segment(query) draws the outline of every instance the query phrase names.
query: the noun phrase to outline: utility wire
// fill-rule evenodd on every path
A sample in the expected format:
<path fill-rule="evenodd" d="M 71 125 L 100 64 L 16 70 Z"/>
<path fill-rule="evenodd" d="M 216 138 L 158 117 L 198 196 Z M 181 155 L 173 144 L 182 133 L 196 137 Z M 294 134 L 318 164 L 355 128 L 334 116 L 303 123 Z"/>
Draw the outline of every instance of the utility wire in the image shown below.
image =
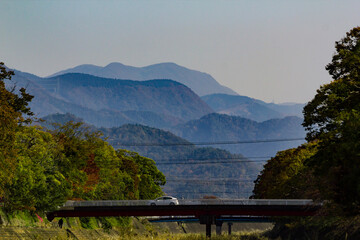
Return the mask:
<path fill-rule="evenodd" d="M 155 159 L 156 165 L 172 165 L 170 164 L 177 165 L 184 165 L 191 164 L 189 165 L 200 164 L 222 164 L 243 163 L 247 163 L 251 162 L 253 163 L 264 162 L 270 159 L 272 157 L 268 156 L 264 156 L 266 157 L 238 157 L 218 158 L 212 158 L 194 159 L 190 158 L 190 159 Z M 258 160 L 253 160 L 249 158 L 257 159 Z M 231 160 L 229 161 L 223 161 L 225 160 Z M 216 161 L 218 160 L 223 160 L 221 161 Z"/>
<path fill-rule="evenodd" d="M 201 162 L 156 162 L 156 165 L 187 165 L 204 164 L 224 164 L 241 163 L 246 163 L 253 162 L 251 163 L 260 162 L 266 162 L 267 160 L 267 159 L 265 160 L 247 160 L 229 161 L 215 161 L 211 162 L 207 161 Z"/>
<path fill-rule="evenodd" d="M 240 144 L 261 143 L 281 142 L 288 141 L 295 141 L 306 140 L 303 138 L 289 138 L 287 139 L 274 139 L 256 140 L 236 141 L 229 141 L 209 142 L 190 142 L 170 143 L 120 143 L 118 142 L 116 146 L 125 146 L 129 147 L 131 146 L 135 147 L 148 146 L 157 146 L 161 147 L 166 146 L 182 146 L 203 145 L 221 145 Z"/>
<path fill-rule="evenodd" d="M 157 161 L 155 162 L 166 161 L 187 161 L 192 160 L 196 161 L 215 160 L 242 160 L 261 159 L 269 159 L 273 156 L 260 156 L 250 157 L 240 156 L 238 157 L 229 157 L 211 158 L 196 158 L 198 159 L 192 158 L 183 158 L 161 159 L 153 159 Z"/>
<path fill-rule="evenodd" d="M 200 188 L 198 189 L 205 188 L 219 188 L 220 185 L 220 188 L 226 187 L 227 188 L 240 188 L 238 187 L 245 188 L 251 188 L 251 189 L 255 186 L 251 183 L 253 182 L 248 181 L 247 184 L 248 185 L 239 184 L 242 183 L 246 183 L 244 182 L 237 182 L 239 183 L 232 182 L 214 183 L 215 182 L 199 183 L 194 183 L 183 185 L 184 184 L 177 185 L 175 186 L 179 186 L 176 188 L 185 188 L 185 189 L 189 188 L 193 189 L 194 188 Z M 171 185 L 166 185 L 169 186 Z"/>
<path fill-rule="evenodd" d="M 228 178 L 210 179 L 201 179 L 197 178 L 193 179 L 187 178 L 179 179 L 181 178 L 169 178 L 165 180 L 168 181 L 172 181 L 177 182 L 175 181 L 192 182 L 216 182 L 220 181 L 227 182 L 240 182 L 255 181 L 252 179 L 244 179 Z"/>
<path fill-rule="evenodd" d="M 253 192 L 241 192 L 231 191 L 233 192 L 225 191 L 215 191 L 217 192 L 209 191 L 204 191 L 198 192 L 194 191 L 188 192 L 180 192 L 172 191 L 174 192 L 169 191 L 170 195 L 187 194 L 234 194 L 238 195 L 243 194 L 249 194 Z"/>

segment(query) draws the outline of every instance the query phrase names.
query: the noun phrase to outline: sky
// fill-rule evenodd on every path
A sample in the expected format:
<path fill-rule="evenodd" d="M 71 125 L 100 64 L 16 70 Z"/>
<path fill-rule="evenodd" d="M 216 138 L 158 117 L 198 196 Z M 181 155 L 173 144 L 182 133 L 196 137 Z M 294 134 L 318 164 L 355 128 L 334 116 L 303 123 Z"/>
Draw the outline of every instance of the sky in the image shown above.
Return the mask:
<path fill-rule="evenodd" d="M 352 28 L 360 25 L 360 0 L 236 0 L 100 0 L 0 0 L 0 20 L 1 24 L 0 41 L 0 60 L 11 68 L 45 77 L 61 70 L 84 64 L 104 66 L 112 62 L 119 62 L 129 66 L 141 67 L 164 62 L 172 62 L 185 67 L 210 74 L 221 84 L 234 90 L 239 94 L 275 103 L 292 102 L 304 103 L 310 101 L 320 86 L 332 80 L 325 68 L 334 53 L 334 44 L 344 36 Z"/>

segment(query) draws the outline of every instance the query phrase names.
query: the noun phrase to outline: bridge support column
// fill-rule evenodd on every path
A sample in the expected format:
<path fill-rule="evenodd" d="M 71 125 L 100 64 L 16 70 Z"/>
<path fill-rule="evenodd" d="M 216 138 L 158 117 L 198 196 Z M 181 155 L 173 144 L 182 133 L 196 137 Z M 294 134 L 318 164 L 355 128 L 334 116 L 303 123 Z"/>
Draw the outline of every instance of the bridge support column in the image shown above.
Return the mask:
<path fill-rule="evenodd" d="M 228 235 L 231 235 L 232 229 L 233 222 L 232 224 L 232 222 L 228 222 Z"/>
<path fill-rule="evenodd" d="M 223 222 L 221 221 L 216 221 L 215 225 L 216 223 L 216 233 L 217 235 L 221 235 L 222 227 Z"/>
<path fill-rule="evenodd" d="M 211 238 L 211 225 L 214 224 L 215 224 L 216 216 L 212 215 L 203 215 L 199 216 L 200 225 L 201 224 L 205 224 L 206 226 L 206 237 Z"/>
<path fill-rule="evenodd" d="M 206 237 L 211 238 L 211 224 L 206 224 Z"/>

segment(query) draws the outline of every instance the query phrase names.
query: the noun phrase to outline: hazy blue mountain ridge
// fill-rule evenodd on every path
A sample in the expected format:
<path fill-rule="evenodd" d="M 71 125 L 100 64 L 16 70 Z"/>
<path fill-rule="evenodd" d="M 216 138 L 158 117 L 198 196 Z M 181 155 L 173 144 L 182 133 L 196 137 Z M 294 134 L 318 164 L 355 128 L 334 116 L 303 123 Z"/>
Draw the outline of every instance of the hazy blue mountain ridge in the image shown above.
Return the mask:
<path fill-rule="evenodd" d="M 40 78 L 30 74 L 19 73 L 14 76 L 14 80 L 20 81 L 35 97 L 31 104 L 32 110 L 40 116 L 56 113 L 71 113 L 96 126 L 111 127 L 117 127 L 129 123 L 138 123 L 158 128 L 170 130 L 179 136 L 192 142 L 207 142 L 294 138 L 303 137 L 305 132 L 301 125 L 303 119 L 295 117 L 291 117 L 274 119 L 263 122 L 222 114 L 212 114 L 213 110 L 193 92 L 183 84 L 170 80 L 137 81 L 109 79 L 97 77 L 85 74 L 72 73 L 50 78 Z M 226 149 L 234 153 L 240 153 L 246 156 L 273 156 L 277 151 L 298 146 L 301 142 L 277 142 L 271 143 L 214 145 L 220 148 Z M 260 100 L 239 96 L 243 101 L 259 104 Z M 225 101 L 220 101 L 213 107 L 217 109 L 230 104 Z M 235 96 L 224 96 L 230 98 Z"/>
<path fill-rule="evenodd" d="M 172 80 L 155 80 L 141 81 L 119 80 L 97 77 L 85 74 L 72 73 L 55 77 L 48 79 L 51 81 L 57 81 L 59 87 L 56 95 L 70 102 L 75 102 L 80 105 L 91 109 L 98 110 L 105 109 L 121 111 L 148 111 L 172 116 L 187 120 L 198 118 L 213 111 L 209 106 L 205 103 L 190 89 L 184 85 Z"/>
<path fill-rule="evenodd" d="M 266 106 L 276 111 L 281 113 L 285 116 L 294 116 L 303 117 L 303 112 L 302 112 L 305 105 L 305 103 L 284 103 L 280 104 L 270 103 L 266 103 Z"/>
<path fill-rule="evenodd" d="M 57 88 L 59 87 L 57 83 L 47 81 L 47 79 L 41 78 L 31 74 L 16 71 L 11 81 L 6 82 L 9 88 L 15 84 L 17 88 L 25 87 L 29 93 L 35 96 L 30 104 L 31 109 L 35 113 L 37 117 L 42 117 L 50 114 L 63 113 L 61 114 L 72 113 L 89 123 L 99 127 L 109 127 L 120 126 L 127 123 L 139 123 L 160 128 L 168 128 L 174 125 L 185 122 L 184 120 L 174 116 L 147 111 L 135 111 L 131 110 L 125 111 L 120 111 L 108 109 L 95 110 L 82 106 L 77 103 L 70 102 L 60 96 L 56 96 Z"/>
<path fill-rule="evenodd" d="M 302 109 L 305 104 L 281 104 L 267 103 L 263 101 L 256 99 L 251 98 L 246 96 L 221 94 L 212 94 L 201 97 L 208 105 L 218 113 L 243 117 L 246 118 L 257 121 L 263 121 L 276 118 L 282 118 L 288 116 L 295 116 L 302 117 Z"/>
<path fill-rule="evenodd" d="M 105 67 L 101 67 L 89 64 L 82 65 L 61 71 L 50 76 L 51 77 L 62 75 L 66 73 L 81 73 L 88 74 L 100 77 L 118 79 L 122 79 L 137 80 L 141 81 L 153 79 L 171 79 L 187 86 L 200 96 L 215 93 L 223 93 L 237 95 L 237 93 L 229 88 L 221 85 L 209 74 L 194 70 L 189 69 L 178 65 L 174 63 L 161 63 L 143 67 L 137 67 L 127 66 L 123 64 L 114 62 L 109 64 Z"/>
<path fill-rule="evenodd" d="M 273 119 L 262 122 L 258 122 L 240 117 L 222 114 L 212 113 L 199 119 L 190 121 L 186 123 L 176 126 L 173 132 L 177 135 L 191 142 L 209 142 L 238 141 L 281 139 L 305 138 L 305 131 L 301 124 L 303 119 L 295 116 L 282 118 L 283 119 Z M 254 156 L 258 157 L 267 156 L 274 156 L 277 151 L 295 147 L 305 141 L 283 141 L 285 142 L 262 143 L 240 144 L 236 144 L 216 145 L 216 147 L 222 148 L 228 150 L 233 153 L 240 153 L 249 157 Z"/>

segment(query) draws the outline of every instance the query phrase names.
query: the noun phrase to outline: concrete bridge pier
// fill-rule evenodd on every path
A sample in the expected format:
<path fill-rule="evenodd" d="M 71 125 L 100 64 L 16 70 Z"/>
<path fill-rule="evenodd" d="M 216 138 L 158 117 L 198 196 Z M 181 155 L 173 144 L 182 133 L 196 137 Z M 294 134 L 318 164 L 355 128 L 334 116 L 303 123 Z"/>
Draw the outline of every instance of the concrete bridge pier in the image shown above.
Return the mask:
<path fill-rule="evenodd" d="M 231 235 L 232 231 L 232 227 L 233 223 L 232 222 L 228 222 L 228 235 Z"/>
<path fill-rule="evenodd" d="M 206 224 L 206 237 L 211 238 L 211 224 Z"/>
<path fill-rule="evenodd" d="M 206 226 L 206 236 L 207 238 L 211 238 L 211 225 L 216 223 L 216 216 L 212 215 L 203 215 L 199 216 L 200 225 L 201 224 L 205 224 Z"/>
<path fill-rule="evenodd" d="M 216 233 L 217 235 L 221 235 L 223 221 L 219 221 L 217 219 L 215 224 L 216 226 Z"/>

